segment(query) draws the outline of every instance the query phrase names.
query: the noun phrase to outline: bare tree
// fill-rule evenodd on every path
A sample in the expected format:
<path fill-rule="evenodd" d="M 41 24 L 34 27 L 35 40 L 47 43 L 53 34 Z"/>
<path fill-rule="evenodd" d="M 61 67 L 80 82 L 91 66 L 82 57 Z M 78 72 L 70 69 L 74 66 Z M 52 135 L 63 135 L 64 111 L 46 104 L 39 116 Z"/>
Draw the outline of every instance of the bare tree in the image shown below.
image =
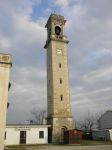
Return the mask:
<path fill-rule="evenodd" d="M 92 129 L 97 128 L 97 121 L 99 117 L 99 115 L 95 114 L 96 115 L 90 114 L 88 111 L 88 113 L 84 118 L 84 119 L 79 121 L 75 123 L 76 128 L 81 129 L 83 132 L 83 138 L 86 139 L 92 139 Z"/>
<path fill-rule="evenodd" d="M 47 111 L 44 109 L 37 109 L 39 110 L 33 109 L 31 112 L 32 117 L 30 118 L 32 119 L 29 119 L 31 124 L 44 124 L 44 121 L 46 118 Z"/>
<path fill-rule="evenodd" d="M 95 116 L 91 115 L 88 114 L 88 115 L 80 124 L 81 129 L 87 131 L 91 131 L 94 127 L 96 124 L 97 119 L 96 118 Z"/>
<path fill-rule="evenodd" d="M 76 128 L 78 128 L 84 131 L 90 131 L 94 128 L 97 128 L 97 122 L 98 118 L 102 115 L 100 114 L 90 114 L 88 111 L 88 113 L 84 118 L 83 120 L 78 121 L 77 120 L 75 124 Z"/>

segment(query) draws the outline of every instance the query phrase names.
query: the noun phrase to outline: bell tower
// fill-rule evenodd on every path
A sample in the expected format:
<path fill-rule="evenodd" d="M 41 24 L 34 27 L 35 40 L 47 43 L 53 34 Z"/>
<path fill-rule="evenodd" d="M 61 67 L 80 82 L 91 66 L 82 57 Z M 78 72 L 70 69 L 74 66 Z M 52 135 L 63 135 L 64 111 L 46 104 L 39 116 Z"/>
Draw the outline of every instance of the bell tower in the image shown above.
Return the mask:
<path fill-rule="evenodd" d="M 45 27 L 47 28 L 47 39 L 46 43 L 44 47 L 45 48 L 47 49 L 47 112 L 48 110 L 47 123 L 50 124 L 51 124 L 51 128 L 49 131 L 50 138 L 49 140 L 53 143 L 63 143 L 64 133 L 65 130 L 68 130 L 73 128 L 73 124 L 71 114 L 70 98 L 69 89 L 68 75 L 67 56 L 67 46 L 69 41 L 65 35 L 64 31 L 66 20 L 64 20 L 64 17 L 56 14 L 51 14 L 49 18 Z"/>

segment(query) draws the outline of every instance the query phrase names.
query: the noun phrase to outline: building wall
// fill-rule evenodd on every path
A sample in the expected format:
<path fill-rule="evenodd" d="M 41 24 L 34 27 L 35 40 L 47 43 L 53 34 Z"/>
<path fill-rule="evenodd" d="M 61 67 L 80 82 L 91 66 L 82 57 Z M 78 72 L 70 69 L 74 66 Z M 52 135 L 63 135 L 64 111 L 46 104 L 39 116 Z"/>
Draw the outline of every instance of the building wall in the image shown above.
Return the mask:
<path fill-rule="evenodd" d="M 16 128 L 7 128 L 6 126 L 6 134 L 5 145 L 18 145 L 20 140 L 19 141 L 20 137 L 20 131 L 16 130 L 14 129 Z"/>
<path fill-rule="evenodd" d="M 108 140 L 112 141 L 112 130 L 97 130 L 92 132 L 92 136 L 94 140 Z"/>
<path fill-rule="evenodd" d="M 6 119 L 7 105 L 8 93 L 9 77 L 10 70 L 11 64 L 11 56 L 6 54 L 1 54 L 0 52 L 0 150 L 3 150 L 4 148 L 4 137 L 5 129 Z"/>
<path fill-rule="evenodd" d="M 110 134 L 110 139 L 112 142 L 112 129 L 109 130 Z"/>
<path fill-rule="evenodd" d="M 39 144 L 37 143 L 42 144 L 47 144 L 48 142 L 48 129 L 46 128 L 31 128 L 31 130 L 27 131 L 27 133 L 26 138 L 27 136 L 26 140 L 26 144 L 33 144 L 31 143 L 35 144 Z M 39 131 L 44 131 L 44 138 L 40 139 L 42 138 L 39 138 Z"/>
<path fill-rule="evenodd" d="M 20 131 L 26 131 L 26 144 L 47 144 L 48 142 L 48 127 L 46 126 L 41 125 L 43 126 L 38 125 L 40 126 L 23 126 L 25 127 L 21 126 L 14 126 L 10 127 L 12 126 L 7 126 L 6 129 L 6 134 L 5 145 L 19 145 L 20 143 Z M 39 131 L 44 131 L 44 138 L 39 138 Z"/>
<path fill-rule="evenodd" d="M 112 129 L 112 111 L 108 111 L 106 112 L 102 115 L 98 121 L 98 128 L 101 130 L 108 129 Z"/>

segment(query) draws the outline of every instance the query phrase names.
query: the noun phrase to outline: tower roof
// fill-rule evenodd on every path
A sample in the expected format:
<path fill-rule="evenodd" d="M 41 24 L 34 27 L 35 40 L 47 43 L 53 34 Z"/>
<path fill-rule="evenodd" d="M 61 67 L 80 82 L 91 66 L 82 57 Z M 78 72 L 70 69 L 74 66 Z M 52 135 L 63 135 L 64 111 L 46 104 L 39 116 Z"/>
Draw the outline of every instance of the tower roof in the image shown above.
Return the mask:
<path fill-rule="evenodd" d="M 63 16 L 56 14 L 52 13 L 54 14 L 51 14 L 45 26 L 47 28 L 51 22 L 55 21 L 62 22 L 64 25 L 66 21 L 65 19 L 64 21 L 64 16 Z"/>

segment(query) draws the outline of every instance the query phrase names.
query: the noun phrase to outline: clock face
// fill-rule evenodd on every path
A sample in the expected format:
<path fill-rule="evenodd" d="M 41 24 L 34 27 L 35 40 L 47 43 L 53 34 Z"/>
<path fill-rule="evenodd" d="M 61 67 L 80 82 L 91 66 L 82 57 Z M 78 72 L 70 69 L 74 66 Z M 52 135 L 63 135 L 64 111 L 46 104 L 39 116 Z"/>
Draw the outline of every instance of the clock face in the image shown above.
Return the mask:
<path fill-rule="evenodd" d="M 56 54 L 61 55 L 62 55 L 62 49 L 57 48 L 56 50 Z"/>

